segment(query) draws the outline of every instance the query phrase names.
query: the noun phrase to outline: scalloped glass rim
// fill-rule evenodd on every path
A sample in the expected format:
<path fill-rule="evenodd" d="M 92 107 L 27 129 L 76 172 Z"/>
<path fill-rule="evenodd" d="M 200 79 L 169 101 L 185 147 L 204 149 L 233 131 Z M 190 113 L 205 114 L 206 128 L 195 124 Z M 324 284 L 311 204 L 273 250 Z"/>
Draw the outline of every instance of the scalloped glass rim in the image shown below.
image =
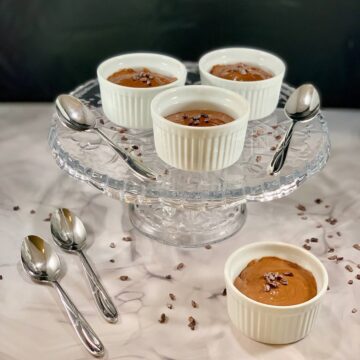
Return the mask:
<path fill-rule="evenodd" d="M 322 169 L 325 165 L 329 157 L 330 147 L 327 125 L 322 116 L 313 121 L 319 122 L 317 133 L 321 133 L 323 144 L 317 153 L 301 168 L 295 169 L 289 174 L 264 179 L 261 183 L 249 184 L 239 187 L 228 188 L 227 184 L 216 184 L 221 189 L 198 191 L 179 190 L 169 188 L 169 183 L 164 187 L 162 183 L 153 185 L 142 183 L 134 177 L 127 179 L 118 179 L 84 165 L 63 148 L 58 131 L 58 117 L 54 114 L 48 140 L 55 160 L 59 167 L 75 178 L 86 182 L 92 185 L 109 196 L 130 203 L 146 204 L 159 203 L 166 205 L 178 207 L 195 208 L 203 207 L 209 209 L 215 207 L 240 203 L 245 200 L 252 201 L 268 201 L 286 196 L 293 192 L 308 178 Z M 92 88 L 97 86 L 97 80 L 90 80 L 77 88 L 71 93 L 81 98 Z M 294 89 L 284 83 L 282 90 L 279 104 L 283 104 Z M 189 64 L 188 68 L 193 67 L 191 76 L 196 77 L 194 64 Z M 306 131 L 310 133 L 311 129 Z"/>

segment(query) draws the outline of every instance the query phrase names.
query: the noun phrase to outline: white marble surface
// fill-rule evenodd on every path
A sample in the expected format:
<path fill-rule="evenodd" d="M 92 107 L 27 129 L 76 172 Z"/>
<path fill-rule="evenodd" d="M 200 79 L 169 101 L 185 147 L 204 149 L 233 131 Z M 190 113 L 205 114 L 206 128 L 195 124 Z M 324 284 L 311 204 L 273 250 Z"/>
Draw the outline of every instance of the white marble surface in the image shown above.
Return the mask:
<path fill-rule="evenodd" d="M 97 312 L 77 257 L 59 252 L 66 268 L 61 283 L 101 338 L 107 349 L 107 359 L 144 359 L 148 360 L 207 359 L 360 359 L 360 281 L 354 277 L 360 270 L 355 267 L 360 261 L 360 252 L 352 248 L 352 244 L 360 241 L 360 111 L 325 111 L 330 126 L 333 148 L 331 158 L 325 170 L 308 181 L 293 196 L 268 203 L 248 204 L 249 216 L 244 228 L 232 238 L 209 249 L 182 250 L 158 244 L 145 238 L 132 229 L 127 219 L 125 206 L 101 194 L 87 185 L 70 178 L 55 166 L 47 144 L 47 134 L 52 106 L 48 104 L 0 104 L 1 133 L 0 137 L 0 273 L 4 277 L 0 282 L 0 359 L 77 360 L 91 358 L 81 345 L 68 321 L 54 290 L 50 287 L 33 283 L 24 275 L 19 261 L 21 241 L 26 234 L 35 233 L 51 241 L 49 234 L 49 222 L 43 221 L 54 208 L 65 205 L 83 218 L 88 228 L 91 244 L 87 252 L 120 312 L 120 322 L 115 325 L 107 324 Z M 280 240 L 302 245 L 305 239 L 313 236 L 319 238 L 319 243 L 312 245 L 312 251 L 321 258 L 329 272 L 330 286 L 317 323 L 311 335 L 297 343 L 285 346 L 271 346 L 256 343 L 231 329 L 226 311 L 226 299 L 221 294 L 224 287 L 223 268 L 227 256 L 235 249 L 243 244 L 261 240 Z M 345 258 L 339 265 L 328 260 L 326 250 L 328 246 L 336 247 L 336 254 Z M 300 202 L 307 207 L 306 220 L 301 219 L 295 206 Z M 190 314 L 199 322 L 193 332 L 187 326 L 187 319 Z M 166 308 L 170 291 L 177 296 L 173 310 Z M 170 318 L 166 324 L 159 324 L 158 319 L 163 311 Z M 329 215 L 339 219 L 335 226 L 324 221 Z M 122 242 L 123 235 L 132 235 L 133 242 Z M 343 268 L 350 263 L 355 269 L 352 274 Z M 119 281 L 119 275 L 129 275 L 130 281 Z M 181 271 L 174 269 L 180 261 L 186 265 Z M 199 309 L 192 308 L 190 303 L 193 298 L 199 305 Z M 313 202 L 318 197 L 325 200 L 319 206 Z M 168 274 L 173 275 L 170 281 L 163 277 Z M 355 280 L 353 285 L 346 284 L 349 279 Z M 116 243 L 116 248 L 108 247 L 111 242 Z M 358 313 L 352 313 L 352 308 L 358 308 Z M 12 210 L 17 204 L 21 210 Z"/>

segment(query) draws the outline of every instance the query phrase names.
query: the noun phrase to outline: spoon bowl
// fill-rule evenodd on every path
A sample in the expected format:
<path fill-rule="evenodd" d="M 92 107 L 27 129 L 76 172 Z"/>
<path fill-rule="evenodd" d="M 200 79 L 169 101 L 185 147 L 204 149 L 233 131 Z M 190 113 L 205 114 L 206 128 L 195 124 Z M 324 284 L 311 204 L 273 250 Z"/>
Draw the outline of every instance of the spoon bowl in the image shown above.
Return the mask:
<path fill-rule="evenodd" d="M 58 208 L 53 214 L 51 218 L 51 231 L 54 240 L 57 245 L 63 249 L 70 252 L 75 252 L 84 248 L 87 235 L 85 227 L 81 220 L 74 214 L 69 210 L 65 208 Z"/>
<path fill-rule="evenodd" d="M 59 278 L 60 274 L 61 265 L 59 257 L 49 244 L 48 244 L 40 237 L 33 235 L 28 235 L 23 241 L 21 248 L 21 258 L 24 269 L 34 280 L 44 282 L 51 282 L 55 281 Z"/>

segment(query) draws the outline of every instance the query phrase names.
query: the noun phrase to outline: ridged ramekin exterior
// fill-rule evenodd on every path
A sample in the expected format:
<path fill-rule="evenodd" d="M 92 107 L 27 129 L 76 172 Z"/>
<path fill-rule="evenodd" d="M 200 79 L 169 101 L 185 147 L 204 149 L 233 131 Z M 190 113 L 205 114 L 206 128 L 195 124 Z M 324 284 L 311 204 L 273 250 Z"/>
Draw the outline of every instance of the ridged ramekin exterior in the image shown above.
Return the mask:
<path fill-rule="evenodd" d="M 277 251 L 276 248 L 281 246 L 279 257 L 286 259 L 286 246 L 292 251 L 296 248 L 297 254 L 303 255 L 306 262 L 308 270 L 312 271 L 316 279 L 318 289 L 316 297 L 304 303 L 291 306 L 273 306 L 259 303 L 249 298 L 236 289 L 233 283 L 236 276 L 240 273 L 242 269 L 237 270 L 234 278 L 231 261 L 237 261 L 231 255 L 225 266 L 225 277 L 227 293 L 227 302 L 228 314 L 234 326 L 247 336 L 253 340 L 269 344 L 286 344 L 295 342 L 302 339 L 310 333 L 317 318 L 322 299 L 327 289 L 328 279 L 326 271 L 320 261 L 310 254 L 306 254 L 303 249 L 290 245 L 281 243 L 255 243 L 238 250 L 240 258 L 246 257 L 247 248 L 254 246 L 258 246 L 258 256 L 250 255 L 251 259 L 247 258 L 246 262 L 265 256 L 276 256 Z M 274 244 L 274 250 L 270 253 L 266 251 L 261 252 L 262 245 L 270 246 Z M 291 257 L 289 261 L 295 261 Z M 311 264 L 314 264 L 314 268 L 311 268 Z"/>
<path fill-rule="evenodd" d="M 205 55 L 200 59 L 199 64 L 200 75 L 202 84 L 216 86 L 228 89 L 236 92 L 249 101 L 250 105 L 250 113 L 249 120 L 253 120 L 263 118 L 271 114 L 276 109 L 278 102 L 282 83 L 285 73 L 286 68 L 284 63 L 280 59 L 269 53 L 254 49 L 238 48 L 216 50 Z M 272 78 L 260 81 L 255 81 L 247 82 L 226 80 L 210 74 L 211 67 L 218 64 L 235 63 L 237 62 L 248 62 L 256 65 L 265 67 L 275 74 Z"/>
<path fill-rule="evenodd" d="M 247 102 L 237 94 L 221 89 L 217 89 L 213 87 L 199 86 L 187 86 L 182 88 L 172 89 L 180 92 L 185 91 L 187 96 L 193 101 L 209 101 L 215 106 L 223 106 L 223 102 L 224 96 L 232 97 L 236 103 L 234 111 L 237 115 L 237 119 L 225 125 L 210 127 L 197 127 L 180 125 L 165 119 L 161 113 L 159 113 L 152 105 L 152 111 L 155 147 L 158 155 L 164 162 L 176 168 L 188 171 L 213 171 L 225 168 L 236 162 L 240 157 L 244 144 L 248 120 L 249 106 Z M 173 98 L 173 93 L 169 91 L 160 95 L 166 103 L 165 95 L 169 93 L 169 98 Z M 185 101 L 183 104 L 183 110 L 187 109 Z M 180 93 L 179 102 L 181 103 L 182 99 Z M 169 113 L 165 108 L 166 117 Z"/>
<path fill-rule="evenodd" d="M 103 111 L 107 118 L 114 123 L 126 128 L 147 129 L 152 128 L 152 120 L 150 110 L 150 105 L 153 98 L 158 94 L 165 90 L 185 84 L 187 72 L 185 66 L 177 60 L 160 54 L 139 54 L 121 55 L 107 60 L 98 66 L 98 78 L 100 89 Z M 122 86 L 108 81 L 107 77 L 116 71 L 125 67 L 131 67 L 135 68 L 142 67 L 147 67 L 151 70 L 167 73 L 172 76 L 174 76 L 178 79 L 172 83 L 162 86 L 151 88 L 135 88 Z"/>

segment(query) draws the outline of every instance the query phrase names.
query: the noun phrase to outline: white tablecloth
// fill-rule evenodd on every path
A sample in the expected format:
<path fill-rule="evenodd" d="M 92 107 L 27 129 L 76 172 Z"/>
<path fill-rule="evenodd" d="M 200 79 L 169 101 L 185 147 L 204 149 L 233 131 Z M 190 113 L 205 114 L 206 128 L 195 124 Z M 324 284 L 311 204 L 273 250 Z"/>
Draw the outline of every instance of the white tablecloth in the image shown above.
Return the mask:
<path fill-rule="evenodd" d="M 51 104 L 0 104 L 0 111 L 0 276 L 0 360 L 7 360 L 71 360 L 90 359 L 69 323 L 54 290 L 50 287 L 33 283 L 24 275 L 19 261 L 21 241 L 25 235 L 35 233 L 50 241 L 49 222 L 44 221 L 55 208 L 62 206 L 70 208 L 83 218 L 87 226 L 90 245 L 86 251 L 119 310 L 121 320 L 115 325 L 106 323 L 97 312 L 78 259 L 75 255 L 59 253 L 66 267 L 61 283 L 98 334 L 107 349 L 107 359 L 185 360 L 242 359 L 360 359 L 360 281 L 354 278 L 360 271 L 356 266 L 360 261 L 360 253 L 351 246 L 360 241 L 360 111 L 342 110 L 329 110 L 324 112 L 330 128 L 332 148 L 330 161 L 322 173 L 316 175 L 289 197 L 267 203 L 249 203 L 248 208 L 248 219 L 243 229 L 233 237 L 208 249 L 201 248 L 188 250 L 172 248 L 147 239 L 132 229 L 127 218 L 127 210 L 124 205 L 101 194 L 87 185 L 72 179 L 58 168 L 52 158 L 47 143 L 47 135 L 50 115 L 53 109 Z M 329 272 L 330 284 L 318 321 L 310 336 L 295 344 L 284 346 L 269 346 L 252 341 L 232 329 L 226 311 L 226 298 L 220 294 L 224 288 L 223 273 L 224 263 L 229 254 L 243 244 L 263 240 L 279 240 L 303 246 L 305 238 L 317 237 L 320 242 L 312 244 L 311 251 L 321 259 Z M 345 259 L 339 263 L 326 259 L 329 246 Z M 301 219 L 295 206 L 300 203 L 306 206 L 306 219 Z M 191 314 L 199 323 L 193 332 L 187 325 Z M 173 309 L 166 308 L 170 292 L 176 295 Z M 162 324 L 158 322 L 161 313 L 166 313 L 169 322 Z M 339 221 L 333 226 L 324 220 L 331 215 Z M 132 235 L 133 242 L 122 242 L 122 236 Z M 351 274 L 344 267 L 348 263 L 355 269 Z M 197 309 L 191 308 L 191 299 L 200 304 Z M 174 269 L 179 262 L 186 264 L 182 270 Z M 129 275 L 129 281 L 120 281 L 120 275 Z M 316 197 L 324 200 L 322 204 L 315 204 Z M 352 313 L 352 308 L 358 308 L 358 313 Z M 355 282 L 351 286 L 347 282 L 351 279 Z M 21 208 L 17 211 L 13 210 L 14 205 Z M 169 274 L 173 277 L 169 280 L 164 277 Z M 115 249 L 108 245 L 115 242 Z"/>

